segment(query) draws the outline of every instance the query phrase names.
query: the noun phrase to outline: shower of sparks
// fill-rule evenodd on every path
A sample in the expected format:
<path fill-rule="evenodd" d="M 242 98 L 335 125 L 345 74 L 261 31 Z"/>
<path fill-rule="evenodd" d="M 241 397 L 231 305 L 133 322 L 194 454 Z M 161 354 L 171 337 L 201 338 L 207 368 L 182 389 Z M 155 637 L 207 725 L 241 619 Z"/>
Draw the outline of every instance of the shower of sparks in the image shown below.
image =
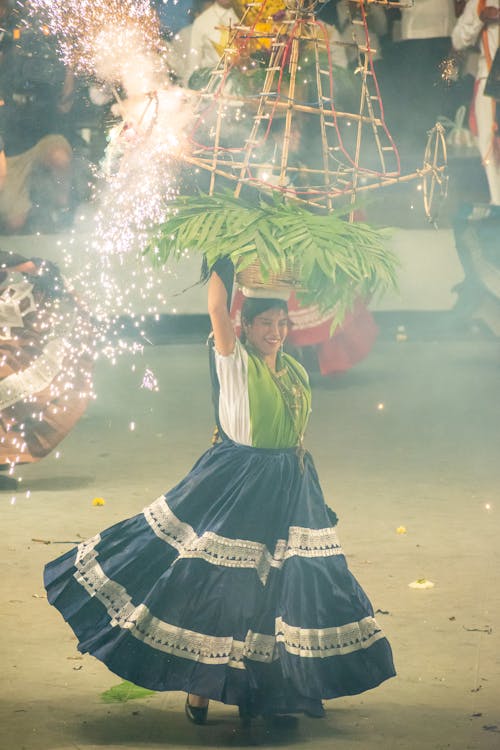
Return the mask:
<path fill-rule="evenodd" d="M 131 82 L 135 81 L 141 91 L 141 80 L 151 80 L 151 74 L 159 74 L 164 57 L 164 47 L 160 34 L 160 27 L 157 15 L 148 0 L 30 0 L 29 7 L 34 16 L 40 19 L 58 39 L 62 60 L 78 74 L 94 76 L 102 80 L 123 84 L 131 91 Z M 141 50 L 141 60 L 131 58 L 130 50 Z M 136 67 L 137 62 L 141 62 L 140 67 Z"/>
<path fill-rule="evenodd" d="M 125 254 L 133 250 L 142 250 L 149 236 L 152 227 L 163 220 L 169 200 L 177 194 L 176 176 L 177 170 L 176 158 L 184 145 L 180 133 L 189 113 L 189 109 L 183 90 L 171 86 L 170 88 L 121 102 L 118 106 L 125 125 L 112 131 L 104 165 L 104 177 L 106 181 L 99 190 L 95 247 L 103 254 Z"/>
<path fill-rule="evenodd" d="M 154 374 L 150 369 L 146 369 L 143 378 L 141 385 L 141 388 L 157 392 L 159 391 L 159 387 L 158 382 Z"/>
<path fill-rule="evenodd" d="M 142 308 L 146 302 L 148 315 L 158 315 L 160 307 L 165 309 L 167 303 L 163 294 L 165 269 L 152 269 L 149 258 L 145 258 L 142 252 L 150 236 L 152 228 L 164 219 L 169 200 L 177 194 L 175 151 L 180 145 L 172 129 L 172 123 L 179 123 L 178 111 L 183 101 L 177 90 L 158 93 L 154 103 L 154 120 L 147 128 L 147 132 L 141 132 L 129 114 L 131 124 L 112 140 L 108 148 L 108 157 L 115 149 L 120 152 L 118 169 L 104 176 L 96 195 L 97 210 L 94 217 L 94 229 L 90 240 L 88 264 L 82 271 L 80 280 L 89 292 L 92 308 L 99 319 L 113 321 L 124 316 L 133 317 L 139 301 Z M 148 102 L 142 102 L 143 107 L 149 107 Z"/>
<path fill-rule="evenodd" d="M 453 82 L 456 82 L 459 76 L 459 70 L 458 63 L 457 59 L 453 56 L 443 59 L 439 66 L 439 67 L 442 80 L 450 86 Z"/>
<path fill-rule="evenodd" d="M 62 437 L 73 425 L 93 397 L 92 369 L 95 357 L 94 330 L 88 312 L 75 297 L 67 282 L 57 275 L 49 264 L 43 264 L 38 275 L 22 274 L 14 270 L 4 279 L 0 293 L 0 313 L 4 324 L 0 331 L 3 354 L 0 358 L 0 400 L 2 404 L 0 423 L 0 451 L 3 461 L 8 467 L 8 475 L 13 476 L 17 465 L 43 456 L 47 442 L 49 449 L 54 435 Z M 14 361 L 22 376 L 16 386 L 8 376 L 12 371 Z M 57 459 L 61 452 L 55 451 L 53 455 Z"/>
<path fill-rule="evenodd" d="M 153 268 L 142 252 L 153 228 L 165 218 L 169 200 L 177 194 L 178 155 L 186 146 L 182 134 L 191 115 L 190 95 L 171 83 L 169 67 L 157 17 L 148 0 L 30 0 L 32 17 L 46 25 L 57 38 L 62 60 L 74 70 L 98 81 L 100 89 L 116 99 L 112 110 L 119 123 L 109 133 L 109 142 L 94 193 L 93 226 L 84 252 L 74 259 L 71 246 L 64 248 L 67 269 L 79 268 L 71 274 L 76 286 L 84 291 L 85 300 L 94 317 L 96 325 L 96 350 L 115 364 L 118 355 L 136 347 L 125 340 L 123 318 L 131 318 L 136 333 L 147 341 L 141 329 L 147 315 L 157 317 L 168 306 L 163 292 L 168 269 Z M 139 307 L 145 311 L 145 315 L 136 315 Z"/>

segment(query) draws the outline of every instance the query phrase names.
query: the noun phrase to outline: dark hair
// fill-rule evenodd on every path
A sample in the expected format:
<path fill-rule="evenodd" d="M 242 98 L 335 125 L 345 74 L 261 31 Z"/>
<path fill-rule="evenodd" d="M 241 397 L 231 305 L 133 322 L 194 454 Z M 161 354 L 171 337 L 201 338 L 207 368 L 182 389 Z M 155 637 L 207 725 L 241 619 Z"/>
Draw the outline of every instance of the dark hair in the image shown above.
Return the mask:
<path fill-rule="evenodd" d="M 254 298 L 246 297 L 244 300 L 241 311 L 241 317 L 242 321 L 248 324 L 252 323 L 255 317 L 269 310 L 281 310 L 288 315 L 288 306 L 285 300 L 274 298 Z"/>
<path fill-rule="evenodd" d="M 269 310 L 281 310 L 288 315 L 288 306 L 285 300 L 274 298 L 255 298 L 245 297 L 243 303 L 241 310 L 241 327 L 240 340 L 244 345 L 246 342 L 246 334 L 243 329 L 243 324 L 251 324 L 255 317 Z"/>

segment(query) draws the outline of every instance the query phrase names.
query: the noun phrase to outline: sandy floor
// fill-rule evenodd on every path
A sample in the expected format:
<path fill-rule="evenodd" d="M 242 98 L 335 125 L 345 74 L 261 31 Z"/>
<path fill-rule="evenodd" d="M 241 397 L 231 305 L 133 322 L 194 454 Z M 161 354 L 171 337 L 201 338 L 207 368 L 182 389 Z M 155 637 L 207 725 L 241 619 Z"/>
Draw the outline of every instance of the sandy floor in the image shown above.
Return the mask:
<path fill-rule="evenodd" d="M 371 693 L 327 703 L 327 718 L 320 721 L 301 718 L 295 728 L 270 727 L 258 721 L 249 731 L 240 728 L 233 708 L 213 704 L 208 727 L 188 726 L 182 714 L 182 694 L 162 694 L 121 704 L 104 704 L 100 693 L 121 681 L 95 659 L 77 654 L 73 634 L 45 600 L 41 579 L 43 565 L 79 540 L 139 510 L 180 478 L 209 443 L 212 425 L 203 345 L 164 346 L 148 350 L 132 372 L 131 361 L 98 366 L 98 398 L 55 456 L 21 470 L 24 492 L 1 494 L 2 537 L 1 652 L 3 682 L 0 711 L 0 750 L 140 749 L 209 747 L 288 746 L 345 750 L 491 749 L 500 747 L 500 548 L 498 542 L 500 467 L 499 345 L 488 341 L 409 342 L 380 342 L 372 356 L 358 368 L 330 383 L 319 383 L 314 392 L 314 412 L 308 438 L 328 500 L 340 515 L 340 535 L 352 569 L 366 589 L 393 645 L 399 676 Z M 145 368 L 150 366 L 160 382 L 159 394 L 139 388 Z M 412 590 L 407 584 L 423 576 L 436 584 L 432 590 Z M 96 495 L 106 501 L 102 508 L 91 505 Z M 406 535 L 395 531 L 405 525 Z"/>

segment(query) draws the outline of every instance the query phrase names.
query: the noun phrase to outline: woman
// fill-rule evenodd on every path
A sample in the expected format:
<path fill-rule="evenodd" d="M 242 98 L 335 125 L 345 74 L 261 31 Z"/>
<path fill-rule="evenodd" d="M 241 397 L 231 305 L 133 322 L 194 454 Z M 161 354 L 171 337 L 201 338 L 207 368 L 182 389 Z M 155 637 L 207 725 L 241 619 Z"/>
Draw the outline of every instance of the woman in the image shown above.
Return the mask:
<path fill-rule="evenodd" d="M 312 716 L 323 716 L 322 699 L 361 692 L 394 675 L 390 647 L 374 619 L 370 603 L 348 570 L 326 508 L 311 457 L 301 446 L 310 408 L 310 391 L 305 371 L 294 359 L 280 352 L 288 327 L 286 303 L 281 300 L 250 300 L 243 309 L 244 345 L 236 339 L 228 312 L 226 288 L 216 272 L 209 280 L 208 306 L 214 333 L 218 415 L 222 441 L 203 454 L 186 478 L 142 512 L 96 536 L 47 566 L 45 579 L 49 601 L 59 609 L 80 640 L 79 650 L 95 655 L 120 676 L 154 690 L 185 690 L 187 715 L 194 723 L 205 724 L 209 698 L 239 706 L 242 719 L 253 715 L 304 712 Z"/>

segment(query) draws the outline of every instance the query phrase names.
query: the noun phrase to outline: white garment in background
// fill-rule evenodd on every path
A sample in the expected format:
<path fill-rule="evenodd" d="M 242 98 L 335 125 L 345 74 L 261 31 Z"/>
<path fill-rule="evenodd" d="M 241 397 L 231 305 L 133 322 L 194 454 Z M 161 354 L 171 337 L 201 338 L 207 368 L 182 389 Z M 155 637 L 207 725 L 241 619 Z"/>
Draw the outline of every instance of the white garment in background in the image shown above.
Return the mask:
<path fill-rule="evenodd" d="M 478 0 L 468 0 L 463 13 L 457 21 L 452 33 L 452 39 L 453 47 L 457 50 L 462 50 L 475 45 L 479 39 L 480 53 L 476 77 L 479 79 L 488 77 L 488 68 L 484 51 L 482 37 L 483 23 L 479 17 L 478 10 Z M 499 26 L 491 23 L 488 27 L 488 39 L 491 56 L 494 57 L 498 45 L 499 35 Z M 488 0 L 487 6 L 499 8 L 500 6 L 499 0 Z"/>
<path fill-rule="evenodd" d="M 192 24 L 188 24 L 177 32 L 167 43 L 167 58 L 169 66 L 178 78 L 183 84 L 187 84 L 186 75 L 190 53 L 192 29 Z"/>
<path fill-rule="evenodd" d="M 223 8 L 216 1 L 210 7 L 199 15 L 192 24 L 191 31 L 189 58 L 187 62 L 185 73 L 185 81 L 188 82 L 192 73 L 199 68 L 215 68 L 221 58 L 214 45 L 224 43 L 227 36 L 225 29 L 240 22 L 233 8 Z"/>
<path fill-rule="evenodd" d="M 445 37 L 450 36 L 456 20 L 454 0 L 414 0 L 414 6 L 401 9 L 401 41 L 407 40 Z"/>
<path fill-rule="evenodd" d="M 492 152 L 492 141 L 494 118 L 493 106 L 491 97 L 484 96 L 484 89 L 488 72 L 488 67 L 482 37 L 483 23 L 479 17 L 478 10 L 478 0 L 468 0 L 463 13 L 457 21 L 452 33 L 452 39 L 453 47 L 457 50 L 462 50 L 474 45 L 479 41 L 480 52 L 477 73 L 478 87 L 474 102 L 475 112 L 478 130 L 478 143 L 489 186 L 491 202 L 496 205 L 500 205 L 500 163 L 494 160 Z M 490 24 L 487 30 L 490 54 L 493 60 L 498 47 L 500 30 L 499 24 Z M 488 6 L 500 8 L 500 0 L 488 0 Z"/>

